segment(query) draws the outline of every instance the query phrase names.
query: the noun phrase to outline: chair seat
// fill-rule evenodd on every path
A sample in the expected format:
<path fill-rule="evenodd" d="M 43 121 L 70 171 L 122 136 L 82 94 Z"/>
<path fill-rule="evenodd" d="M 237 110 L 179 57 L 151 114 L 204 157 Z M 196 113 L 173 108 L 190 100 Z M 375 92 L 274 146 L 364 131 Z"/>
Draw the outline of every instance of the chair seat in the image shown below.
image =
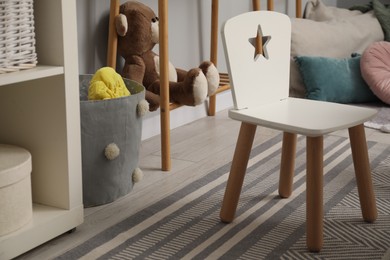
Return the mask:
<path fill-rule="evenodd" d="M 229 117 L 236 120 L 250 123 L 275 129 L 307 136 L 319 136 L 339 130 L 344 129 L 361 124 L 375 116 L 377 111 L 373 109 L 335 103 L 296 98 L 287 98 L 282 100 L 260 106 L 256 108 L 237 110 L 233 109 L 229 111 Z"/>

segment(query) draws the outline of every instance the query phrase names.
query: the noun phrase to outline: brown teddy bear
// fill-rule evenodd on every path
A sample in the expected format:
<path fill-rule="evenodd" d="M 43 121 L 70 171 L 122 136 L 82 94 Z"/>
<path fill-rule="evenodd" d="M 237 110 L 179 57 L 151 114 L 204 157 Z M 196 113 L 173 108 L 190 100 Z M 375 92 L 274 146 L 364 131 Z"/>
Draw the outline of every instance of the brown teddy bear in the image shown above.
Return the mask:
<path fill-rule="evenodd" d="M 122 76 L 136 81 L 143 84 L 146 89 L 145 99 L 150 103 L 150 111 L 157 110 L 160 104 L 159 57 L 152 49 L 159 41 L 159 19 L 150 7 L 136 1 L 128 1 L 120 6 L 120 13 L 115 19 L 116 29 L 118 36 L 118 53 L 126 60 L 122 72 Z M 191 69 L 187 71 L 175 68 L 172 64 L 169 63 L 169 91 L 170 101 L 184 105 L 193 106 L 199 105 L 205 101 L 207 97 L 215 92 L 219 84 L 219 74 L 216 68 L 211 62 L 206 61 L 201 63 L 199 67 Z"/>

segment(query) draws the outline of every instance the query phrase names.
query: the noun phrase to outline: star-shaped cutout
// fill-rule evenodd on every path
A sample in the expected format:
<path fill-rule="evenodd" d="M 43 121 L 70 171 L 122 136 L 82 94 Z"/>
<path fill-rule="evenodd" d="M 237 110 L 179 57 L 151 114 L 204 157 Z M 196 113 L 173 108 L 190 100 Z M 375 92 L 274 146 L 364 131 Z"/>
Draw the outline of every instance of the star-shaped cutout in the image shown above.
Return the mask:
<path fill-rule="evenodd" d="M 262 30 L 260 25 L 259 23 L 256 35 L 256 37 L 250 38 L 249 41 L 254 47 L 255 48 L 254 59 L 256 60 L 261 56 L 262 56 L 267 59 L 269 58 L 267 50 L 267 45 L 269 42 L 271 38 L 271 36 L 263 36 Z"/>

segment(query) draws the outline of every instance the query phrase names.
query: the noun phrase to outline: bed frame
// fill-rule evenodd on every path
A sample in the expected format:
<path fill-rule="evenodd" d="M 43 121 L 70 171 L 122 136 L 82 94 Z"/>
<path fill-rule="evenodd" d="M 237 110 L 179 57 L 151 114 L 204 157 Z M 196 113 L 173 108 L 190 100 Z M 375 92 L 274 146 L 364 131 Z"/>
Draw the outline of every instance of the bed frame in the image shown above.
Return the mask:
<path fill-rule="evenodd" d="M 182 106 L 179 104 L 169 102 L 169 93 L 168 88 L 169 84 L 168 73 L 168 65 L 169 61 L 168 54 L 168 0 L 158 0 L 159 29 L 160 39 L 163 40 L 159 43 L 160 69 L 160 73 L 161 91 L 160 95 L 161 101 L 160 105 L 161 129 L 161 167 L 163 171 L 167 171 L 171 170 L 170 143 L 170 111 Z M 120 0 L 110 0 L 109 35 L 107 57 L 107 65 L 115 69 L 116 65 L 117 49 L 117 36 L 115 28 L 114 18 L 119 12 Z M 212 0 L 211 7 L 211 32 L 210 55 L 210 60 L 217 66 L 218 43 L 219 29 L 218 19 L 219 9 L 219 0 Z M 220 85 L 215 94 L 209 97 L 208 116 L 214 116 L 216 109 L 216 95 L 230 89 L 229 80 L 229 76 L 225 73 L 220 73 Z M 302 0 L 295 0 L 296 4 L 296 17 L 302 17 Z M 260 0 L 252 0 L 253 10 L 260 10 Z M 274 10 L 274 0 L 267 0 L 267 10 Z"/>

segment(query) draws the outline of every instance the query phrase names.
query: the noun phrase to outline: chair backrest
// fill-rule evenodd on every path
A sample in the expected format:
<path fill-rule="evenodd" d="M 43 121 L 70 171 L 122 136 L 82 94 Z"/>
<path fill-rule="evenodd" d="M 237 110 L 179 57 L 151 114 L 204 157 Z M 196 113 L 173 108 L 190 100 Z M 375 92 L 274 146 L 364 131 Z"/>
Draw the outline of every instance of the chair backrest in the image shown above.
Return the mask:
<path fill-rule="evenodd" d="M 261 105 L 283 99 L 288 97 L 289 93 L 290 45 L 291 47 L 291 25 L 290 18 L 286 15 L 281 13 L 270 11 L 258 11 L 241 14 L 226 21 L 222 29 L 222 35 L 228 71 L 230 76 L 231 86 L 234 104 L 235 109 L 242 109 Z M 256 45 L 256 37 L 259 33 L 258 39 L 262 39 L 262 44 Z M 257 50 L 263 48 L 263 52 Z"/>

